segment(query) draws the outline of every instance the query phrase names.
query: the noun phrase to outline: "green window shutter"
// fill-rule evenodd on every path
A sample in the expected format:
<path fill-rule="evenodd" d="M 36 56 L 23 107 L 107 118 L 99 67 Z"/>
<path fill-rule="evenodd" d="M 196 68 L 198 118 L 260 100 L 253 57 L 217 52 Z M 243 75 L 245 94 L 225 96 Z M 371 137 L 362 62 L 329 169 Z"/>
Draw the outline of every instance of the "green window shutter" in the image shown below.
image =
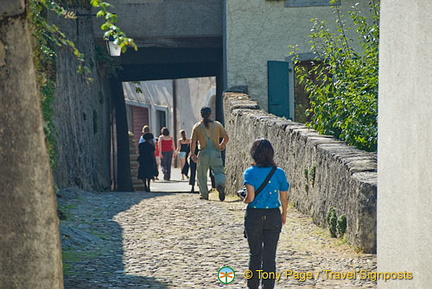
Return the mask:
<path fill-rule="evenodd" d="M 289 101 L 289 63 L 282 61 L 268 61 L 268 112 L 278 116 L 290 118 Z"/>

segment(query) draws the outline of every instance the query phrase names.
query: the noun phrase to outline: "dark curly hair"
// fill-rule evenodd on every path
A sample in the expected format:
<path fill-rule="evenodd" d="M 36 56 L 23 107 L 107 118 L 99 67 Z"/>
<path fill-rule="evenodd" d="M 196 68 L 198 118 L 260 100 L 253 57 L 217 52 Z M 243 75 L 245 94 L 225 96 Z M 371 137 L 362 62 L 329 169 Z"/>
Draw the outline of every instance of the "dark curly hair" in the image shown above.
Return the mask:
<path fill-rule="evenodd" d="M 268 140 L 264 138 L 262 138 L 255 140 L 253 144 L 250 151 L 251 156 L 255 162 L 255 164 L 259 167 L 271 167 L 276 166 L 276 165 L 273 159 L 274 157 L 274 150 L 271 144 Z"/>

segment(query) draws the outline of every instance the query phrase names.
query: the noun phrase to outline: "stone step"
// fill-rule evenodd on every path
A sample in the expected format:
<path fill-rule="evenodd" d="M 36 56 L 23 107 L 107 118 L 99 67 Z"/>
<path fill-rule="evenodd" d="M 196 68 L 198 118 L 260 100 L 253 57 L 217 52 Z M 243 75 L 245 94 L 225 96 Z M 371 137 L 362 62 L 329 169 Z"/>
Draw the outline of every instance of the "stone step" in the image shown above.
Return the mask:
<path fill-rule="evenodd" d="M 135 185 L 133 186 L 135 191 L 144 191 L 144 186 L 142 185 Z"/>
<path fill-rule="evenodd" d="M 143 184 L 142 180 L 134 178 L 133 177 L 132 182 L 134 186 L 137 185 L 143 185 Z"/>

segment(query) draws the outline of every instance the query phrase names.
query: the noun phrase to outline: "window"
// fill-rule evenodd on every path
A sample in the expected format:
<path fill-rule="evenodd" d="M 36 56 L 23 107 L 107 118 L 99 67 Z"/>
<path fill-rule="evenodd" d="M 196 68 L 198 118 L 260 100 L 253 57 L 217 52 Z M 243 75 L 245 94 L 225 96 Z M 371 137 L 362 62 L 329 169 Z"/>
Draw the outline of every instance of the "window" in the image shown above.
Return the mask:
<path fill-rule="evenodd" d="M 310 104 L 308 94 L 305 89 L 304 84 L 300 83 L 299 79 L 295 74 L 294 81 L 294 117 L 295 121 L 303 123 L 310 122 L 311 120 L 311 115 L 307 115 L 306 110 L 310 108 Z M 296 65 L 299 66 L 303 66 L 306 70 L 310 71 L 314 63 L 313 61 L 303 61 Z"/>
<path fill-rule="evenodd" d="M 285 7 L 301 7 L 320 6 L 340 6 L 341 4 L 341 0 L 336 1 L 336 3 L 334 3 L 330 4 L 330 0 L 285 0 Z"/>
<path fill-rule="evenodd" d="M 167 120 L 166 111 L 161 110 L 157 109 L 159 110 L 156 110 L 156 125 L 157 133 L 159 133 L 160 132 L 162 128 L 167 126 Z"/>
<path fill-rule="evenodd" d="M 312 121 L 312 113 L 306 113 L 307 110 L 311 108 L 309 97 L 307 92 L 303 83 L 300 82 L 296 74 L 294 80 L 294 120 L 298 122 L 304 123 Z M 319 61 L 313 60 L 307 61 L 302 61 L 295 66 L 300 66 L 304 68 L 309 73 L 309 77 L 312 81 L 316 83 L 318 82 L 316 72 L 316 70 L 314 74 L 312 71 L 318 68 L 321 72 L 323 68 L 323 63 Z"/>

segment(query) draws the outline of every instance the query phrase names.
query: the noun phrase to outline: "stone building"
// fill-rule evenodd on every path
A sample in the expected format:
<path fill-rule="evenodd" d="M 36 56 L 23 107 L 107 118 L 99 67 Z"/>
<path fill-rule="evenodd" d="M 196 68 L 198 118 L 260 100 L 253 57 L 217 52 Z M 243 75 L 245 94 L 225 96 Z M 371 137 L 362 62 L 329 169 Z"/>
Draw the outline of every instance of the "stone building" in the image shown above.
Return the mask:
<path fill-rule="evenodd" d="M 137 145 L 143 125 L 149 125 L 151 132 L 157 137 L 160 133 L 160 129 L 166 126 L 170 131 L 170 135 L 177 139 L 179 135 L 180 130 L 184 129 L 190 138 L 193 125 L 201 118 L 199 108 L 210 103 L 213 99 L 208 98 L 209 91 L 214 90 L 215 84 L 215 79 L 210 77 L 198 78 L 160 80 L 146 81 L 140 82 L 138 92 L 136 83 L 126 82 L 123 83 L 129 131 L 133 132 L 135 141 Z"/>
<path fill-rule="evenodd" d="M 224 35 L 225 41 L 226 87 L 241 86 L 246 86 L 250 95 L 259 102 L 260 107 L 278 115 L 287 117 L 295 120 L 295 109 L 294 104 L 301 95 L 294 95 L 294 79 L 292 59 L 288 54 L 293 50 L 288 46 L 297 46 L 300 54 L 300 60 L 313 60 L 315 56 L 311 53 L 308 35 L 312 26 L 311 19 L 316 18 L 331 24 L 335 24 L 335 16 L 332 9 L 329 5 L 329 0 L 287 0 L 283 1 L 247 0 L 226 0 L 226 19 Z M 367 1 L 343 0 L 337 3 L 342 13 L 348 11 L 355 3 L 360 2 L 358 8 L 368 14 L 369 10 Z M 269 92 L 272 88 L 277 93 Z"/>
<path fill-rule="evenodd" d="M 148 81 L 213 77 L 215 81 L 214 103 L 216 119 L 223 122 L 222 92 L 233 87 L 247 87 L 249 94 L 258 101 L 261 107 L 273 113 L 295 119 L 294 78 L 289 54 L 291 50 L 288 45 L 298 45 L 302 59 L 310 61 L 313 57 L 309 50 L 308 39 L 311 17 L 334 22 L 333 10 L 328 5 L 327 0 L 301 1 L 294 0 L 278 1 L 254 0 L 190 0 L 186 1 L 134 0 L 122 1 L 112 0 L 113 10 L 118 16 L 118 26 L 137 43 L 138 51 L 129 49 L 119 57 L 117 61 L 121 68 L 115 77 L 106 75 L 101 69 L 94 69 L 92 76 L 95 81 L 89 86 L 75 71 L 74 57 L 63 48 L 58 66 L 58 101 L 56 105 L 56 122 L 58 126 L 59 162 L 54 174 L 59 187 L 74 185 L 90 190 L 113 188 L 125 190 L 131 189 L 128 172 L 129 155 L 128 132 L 132 122 L 127 123 L 127 112 L 124 96 L 123 83 L 134 81 Z M 100 51 L 94 48 L 95 43 L 103 44 L 103 32 L 99 30 L 100 22 L 89 9 L 82 9 L 76 20 L 66 20 L 56 17 L 52 19 L 86 55 L 93 68 L 100 68 Z M 358 1 L 352 0 L 342 0 L 337 4 L 343 12 Z M 190 114 L 185 101 L 178 101 L 178 115 Z M 156 121 L 157 110 L 149 112 L 150 120 Z M 113 176 L 113 169 L 117 166 L 116 172 L 124 172 L 124 176 Z M 169 119 L 165 106 L 159 113 Z M 361 1 L 360 9 L 367 9 L 367 1 Z M 272 89 L 278 92 L 276 99 L 268 91 Z M 111 184 L 118 177 L 119 186 Z M 179 129 L 187 124 L 178 123 Z M 161 124 L 154 124 L 153 131 Z M 272 100 L 269 106 L 269 96 Z"/>

